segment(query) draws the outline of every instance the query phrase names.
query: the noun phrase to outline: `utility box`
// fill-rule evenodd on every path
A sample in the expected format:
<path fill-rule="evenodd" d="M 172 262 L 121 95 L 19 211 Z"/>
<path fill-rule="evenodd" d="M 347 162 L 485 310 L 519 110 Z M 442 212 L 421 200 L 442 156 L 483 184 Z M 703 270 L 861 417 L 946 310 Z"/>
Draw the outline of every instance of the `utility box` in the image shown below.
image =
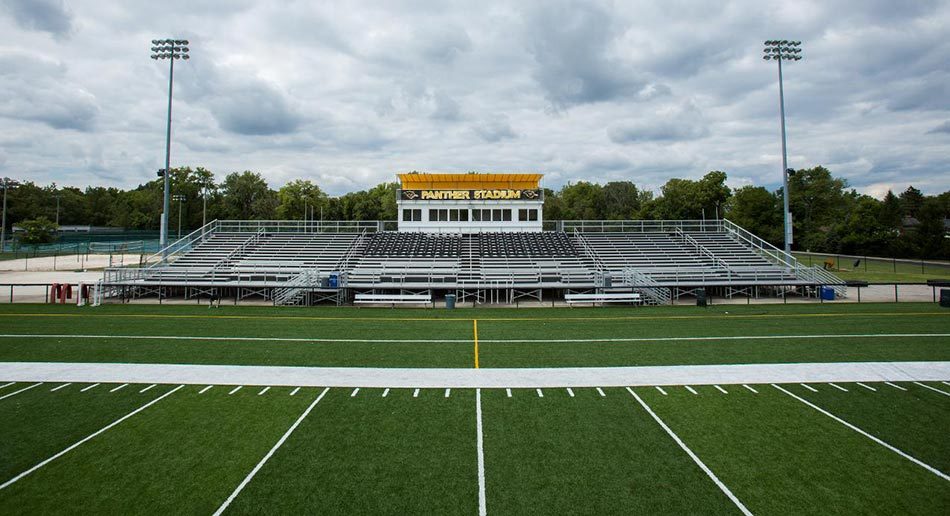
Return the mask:
<path fill-rule="evenodd" d="M 328 287 L 331 288 L 338 288 L 339 286 L 339 275 L 337 274 L 330 274 L 328 278 Z"/>
<path fill-rule="evenodd" d="M 707 294 L 705 289 L 696 289 L 696 305 L 698 306 L 707 307 L 708 303 Z"/>
<path fill-rule="evenodd" d="M 946 308 L 950 308 L 950 289 L 941 289 L 940 293 L 939 306 Z"/>

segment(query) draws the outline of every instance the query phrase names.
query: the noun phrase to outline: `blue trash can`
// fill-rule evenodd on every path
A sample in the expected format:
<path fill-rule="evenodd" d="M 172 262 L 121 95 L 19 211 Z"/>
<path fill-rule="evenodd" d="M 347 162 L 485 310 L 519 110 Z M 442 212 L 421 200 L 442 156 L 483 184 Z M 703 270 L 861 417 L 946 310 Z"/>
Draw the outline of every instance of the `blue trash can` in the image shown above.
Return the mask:
<path fill-rule="evenodd" d="M 338 274 L 330 274 L 328 284 L 329 284 L 329 288 L 338 288 L 339 278 Z"/>
<path fill-rule="evenodd" d="M 448 309 L 454 309 L 456 305 L 456 295 L 452 294 L 446 294 L 445 297 L 445 308 Z"/>
<path fill-rule="evenodd" d="M 835 292 L 833 288 L 829 287 L 821 287 L 820 295 L 822 300 L 826 300 L 831 301 L 835 300 Z"/>

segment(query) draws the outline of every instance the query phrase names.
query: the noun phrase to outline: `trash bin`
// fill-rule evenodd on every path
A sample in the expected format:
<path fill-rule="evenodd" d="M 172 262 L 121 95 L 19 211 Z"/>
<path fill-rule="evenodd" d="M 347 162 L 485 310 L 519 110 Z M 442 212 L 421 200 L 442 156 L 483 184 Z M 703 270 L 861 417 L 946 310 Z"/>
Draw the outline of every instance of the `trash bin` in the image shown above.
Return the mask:
<path fill-rule="evenodd" d="M 939 304 L 941 307 L 950 308 L 950 289 L 940 289 L 940 297 Z"/>
<path fill-rule="evenodd" d="M 707 295 L 705 289 L 696 289 L 696 305 L 699 306 L 706 307 L 708 302 L 707 299 Z"/>
<path fill-rule="evenodd" d="M 821 287 L 820 295 L 822 300 L 833 301 L 835 300 L 835 290 L 831 287 Z"/>
<path fill-rule="evenodd" d="M 612 276 L 609 274 L 604 274 L 603 278 L 604 288 L 611 288 L 612 286 Z"/>
<path fill-rule="evenodd" d="M 328 284 L 329 288 L 338 288 L 339 280 L 339 275 L 337 274 L 330 274 L 329 277 Z"/>
<path fill-rule="evenodd" d="M 453 309 L 455 308 L 456 300 L 456 295 L 452 294 L 446 294 L 445 297 L 445 308 L 448 309 Z"/>

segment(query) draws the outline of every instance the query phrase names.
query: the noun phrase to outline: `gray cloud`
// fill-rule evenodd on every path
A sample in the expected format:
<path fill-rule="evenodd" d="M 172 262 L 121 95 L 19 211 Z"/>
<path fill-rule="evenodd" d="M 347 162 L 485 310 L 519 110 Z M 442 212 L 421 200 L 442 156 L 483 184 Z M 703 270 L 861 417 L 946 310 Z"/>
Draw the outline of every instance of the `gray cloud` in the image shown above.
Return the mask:
<path fill-rule="evenodd" d="M 687 103 L 681 106 L 668 107 L 658 111 L 649 117 L 623 122 L 608 129 L 607 133 L 610 140 L 615 143 L 623 144 L 648 141 L 692 140 L 708 136 L 709 131 L 698 108 L 693 103 Z"/>
<path fill-rule="evenodd" d="M 517 138 L 518 136 L 511 126 L 510 122 L 506 116 L 498 116 L 482 122 L 473 127 L 474 132 L 483 140 L 490 143 L 496 143 L 504 140 Z"/>
<path fill-rule="evenodd" d="M 22 27 L 28 30 L 47 32 L 57 37 L 67 37 L 73 29 L 73 16 L 67 8 L 63 0 L 6 0 L 4 4 L 15 21 Z"/>
<path fill-rule="evenodd" d="M 73 129 L 81 131 L 92 131 L 99 109 L 95 97 L 75 83 L 67 74 L 67 69 L 65 65 L 34 55 L 22 53 L 0 54 L 0 89 L 7 93 L 0 98 L 0 116 L 19 120 L 40 122 L 56 129 Z M 23 77 L 30 77 L 29 82 L 23 81 Z"/>
<path fill-rule="evenodd" d="M 945 133 L 950 134 L 950 119 L 937 126 L 927 131 L 928 134 Z"/>

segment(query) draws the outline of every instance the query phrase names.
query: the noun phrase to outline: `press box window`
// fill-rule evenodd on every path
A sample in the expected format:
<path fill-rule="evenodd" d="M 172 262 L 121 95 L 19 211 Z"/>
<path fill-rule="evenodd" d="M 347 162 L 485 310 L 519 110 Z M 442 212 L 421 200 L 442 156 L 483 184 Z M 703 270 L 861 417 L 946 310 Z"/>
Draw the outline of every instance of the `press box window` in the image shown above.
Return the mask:
<path fill-rule="evenodd" d="M 421 215 L 422 209 L 403 209 L 403 221 L 421 221 L 422 217 Z"/>

